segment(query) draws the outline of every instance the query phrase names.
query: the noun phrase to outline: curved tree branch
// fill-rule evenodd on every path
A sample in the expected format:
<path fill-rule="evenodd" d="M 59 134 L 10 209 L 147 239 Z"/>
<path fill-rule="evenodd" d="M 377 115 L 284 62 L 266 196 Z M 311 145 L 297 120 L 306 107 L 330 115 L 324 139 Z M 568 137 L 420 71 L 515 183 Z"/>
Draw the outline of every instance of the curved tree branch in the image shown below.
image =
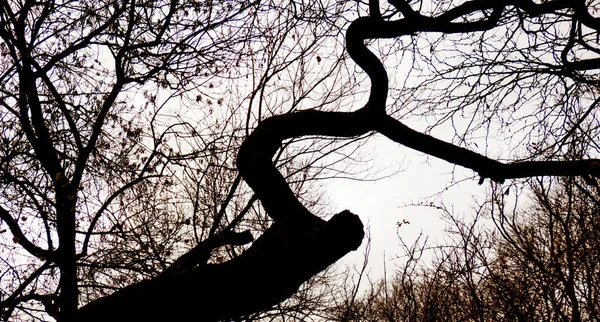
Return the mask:
<path fill-rule="evenodd" d="M 13 236 L 13 241 L 17 243 L 23 247 L 27 251 L 34 256 L 45 259 L 52 260 L 56 260 L 56 253 L 42 248 L 34 244 L 25 236 L 18 223 L 16 218 L 13 218 L 11 214 L 2 207 L 0 207 L 0 218 L 6 223 L 14 237 Z"/>
<path fill-rule="evenodd" d="M 484 31 L 496 27 L 506 5 L 536 6 L 532 9 L 543 10 L 547 7 L 567 5 L 565 0 L 551 1 L 541 7 L 530 1 L 499 1 L 491 7 L 493 12 L 480 20 L 462 23 L 452 22 L 463 15 L 490 8 L 490 2 L 474 0 L 444 16 L 428 17 L 410 13 L 407 18 L 396 21 L 384 21 L 378 17 L 365 17 L 355 20 L 347 30 L 346 44 L 349 55 L 371 78 L 371 90 L 369 100 L 364 107 L 353 112 L 327 112 L 312 110 L 270 117 L 261 122 L 245 140 L 239 150 L 237 164 L 241 176 L 253 190 L 268 214 L 276 222 L 241 256 L 222 264 L 198 266 L 178 274 L 164 274 L 157 278 L 133 285 L 91 303 L 80 309 L 78 319 L 82 321 L 122 321 L 139 320 L 154 321 L 187 319 L 192 315 L 201 315 L 200 320 L 209 321 L 228 319 L 269 308 L 293 295 L 302 283 L 359 246 L 364 235 L 362 224 L 357 216 L 345 211 L 326 222 L 310 212 L 296 197 L 273 163 L 273 157 L 284 141 L 292 138 L 313 135 L 349 138 L 376 131 L 401 144 L 478 172 L 481 177 L 500 181 L 511 178 L 545 175 L 584 175 L 600 176 L 600 160 L 587 160 L 567 162 L 555 161 L 534 161 L 505 164 L 474 152 L 411 129 L 385 113 L 388 84 L 387 74 L 381 62 L 364 44 L 366 39 L 393 38 L 418 32 L 429 31 L 452 33 Z M 399 2 L 395 3 L 405 12 L 411 12 Z M 261 298 L 255 297 L 256 289 L 261 289 Z"/>

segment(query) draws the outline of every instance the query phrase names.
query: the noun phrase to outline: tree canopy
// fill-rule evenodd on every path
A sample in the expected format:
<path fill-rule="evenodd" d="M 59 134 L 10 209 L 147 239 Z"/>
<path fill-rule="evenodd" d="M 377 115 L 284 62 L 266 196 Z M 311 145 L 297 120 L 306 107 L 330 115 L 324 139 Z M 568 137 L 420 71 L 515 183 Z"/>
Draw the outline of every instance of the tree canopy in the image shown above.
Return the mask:
<path fill-rule="evenodd" d="M 62 322 L 91 321 L 167 320 L 194 316 L 203 321 L 231 319 L 266 310 L 293 296 L 301 285 L 361 244 L 364 235 L 361 221 L 349 210 L 327 217 L 314 180 L 346 172 L 363 140 L 376 132 L 397 143 L 474 171 L 480 183 L 538 176 L 580 176 L 593 185 L 600 171 L 594 144 L 584 150 L 575 148 L 578 142 L 594 142 L 598 129 L 596 117 L 600 18 L 595 0 L 501 1 L 396 0 L 388 2 L 278 1 L 8 1 L 0 3 L 0 92 L 0 172 L 0 218 L 9 231 L 2 234 L 3 254 L 0 306 L 5 320 L 45 319 L 50 316 Z M 453 137 L 435 138 L 436 128 L 451 125 Z M 420 118 L 428 122 L 420 132 L 406 125 Z M 510 152 L 498 156 L 493 147 L 505 143 Z M 252 296 L 257 289 L 270 296 Z"/>

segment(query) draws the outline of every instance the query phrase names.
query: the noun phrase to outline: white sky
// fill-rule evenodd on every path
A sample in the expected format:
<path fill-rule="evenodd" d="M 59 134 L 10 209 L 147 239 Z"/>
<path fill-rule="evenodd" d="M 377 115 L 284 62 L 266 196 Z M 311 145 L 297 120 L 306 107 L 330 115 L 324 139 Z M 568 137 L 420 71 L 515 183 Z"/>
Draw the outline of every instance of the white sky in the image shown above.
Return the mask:
<path fill-rule="evenodd" d="M 489 182 L 478 186 L 478 178 L 468 179 L 475 174 L 472 170 L 456 167 L 445 161 L 429 157 L 391 141 L 382 136 L 378 136 L 363 148 L 375 154 L 375 167 L 400 168 L 404 170 L 392 176 L 374 182 L 365 182 L 342 179 L 331 179 L 327 186 L 327 193 L 330 198 L 331 207 L 337 212 L 347 209 L 359 216 L 365 225 L 370 227 L 372 241 L 369 262 L 369 274 L 371 278 L 376 279 L 383 277 L 385 255 L 388 277 L 398 264 L 402 264 L 402 259 L 393 259 L 402 254 L 397 234 L 398 230 L 397 222 L 407 220 L 410 224 L 402 225 L 399 231 L 407 244 L 412 244 L 418 237 L 420 233 L 433 240 L 442 236 L 447 224 L 440 216 L 439 211 L 429 207 L 408 206 L 421 202 L 442 202 L 456 213 L 468 215 L 473 214 L 474 198 L 481 199 Z M 347 255 L 341 262 L 348 265 L 362 265 L 366 242 L 365 238 L 360 249 Z M 467 179 L 457 185 L 452 185 L 453 180 Z M 440 196 L 432 195 L 444 191 Z"/>

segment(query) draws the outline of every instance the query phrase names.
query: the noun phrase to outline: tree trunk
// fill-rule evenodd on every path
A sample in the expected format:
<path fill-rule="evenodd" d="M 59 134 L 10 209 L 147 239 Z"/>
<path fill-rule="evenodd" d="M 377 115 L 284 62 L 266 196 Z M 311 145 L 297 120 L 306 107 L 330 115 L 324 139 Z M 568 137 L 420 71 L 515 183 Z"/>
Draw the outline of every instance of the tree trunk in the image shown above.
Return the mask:
<path fill-rule="evenodd" d="M 362 223 L 358 217 L 347 210 L 336 215 L 319 229 L 301 234 L 288 234 L 287 230 L 276 224 L 268 230 L 245 252 L 239 257 L 222 264 L 209 264 L 175 275 L 167 275 L 130 286 L 111 295 L 92 302 L 79 310 L 78 320 L 89 322 L 111 321 L 115 322 L 146 321 L 189 321 L 191 316 L 196 321 L 215 321 L 233 318 L 270 308 L 293 295 L 303 283 L 351 251 L 359 248 L 364 235 Z"/>

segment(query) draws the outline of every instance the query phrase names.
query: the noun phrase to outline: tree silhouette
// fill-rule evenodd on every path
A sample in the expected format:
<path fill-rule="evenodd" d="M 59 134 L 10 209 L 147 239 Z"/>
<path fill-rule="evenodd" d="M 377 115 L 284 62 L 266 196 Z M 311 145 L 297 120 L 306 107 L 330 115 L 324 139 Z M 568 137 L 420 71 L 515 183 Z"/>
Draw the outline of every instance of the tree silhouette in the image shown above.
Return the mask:
<path fill-rule="evenodd" d="M 534 321 L 538 320 L 561 321 L 593 321 L 598 314 L 598 277 L 596 273 L 599 265 L 597 223 L 598 191 L 597 186 L 590 189 L 580 178 L 535 178 L 525 185 L 525 192 L 532 192 L 533 198 L 524 205 L 514 206 L 514 198 L 522 198 L 525 193 L 507 195 L 502 187 L 496 187 L 489 200 L 480 207 L 473 218 L 468 220 L 444 207 L 439 207 L 450 224 L 446 239 L 435 246 L 422 240 L 412 245 L 404 245 L 407 261 L 390 280 L 374 283 L 367 294 L 351 302 L 349 297 L 344 298 L 345 302 L 332 309 L 331 321 L 380 321 L 384 320 L 437 321 Z M 429 264 L 425 257 L 432 257 Z M 428 253 L 433 256 L 422 256 Z"/>
<path fill-rule="evenodd" d="M 273 3 L 247 2 L 167 3 L 147 1 L 66 4 L 27 2 L 21 3 L 5 2 L 2 6 L 2 35 L 7 68 L 5 75 L 6 145 L 24 147 L 20 150 L 3 154 L 3 158 L 17 164 L 5 173 L 15 190 L 6 201 L 12 206 L 0 212 L 18 244 L 33 255 L 60 269 L 60 289 L 56 311 L 60 321 L 147 320 L 182 319 L 193 315 L 205 321 L 233 318 L 268 308 L 292 296 L 301 284 L 360 245 L 364 230 L 358 217 L 347 210 L 325 221 L 302 204 L 273 161 L 290 140 L 308 137 L 326 137 L 330 140 L 353 139 L 377 132 L 398 143 L 473 171 L 483 180 L 488 178 L 494 181 L 535 176 L 582 176 L 591 183 L 599 173 L 599 159 L 564 160 L 560 153 L 546 154 L 547 146 L 536 147 L 528 159 L 504 162 L 412 129 L 388 112 L 389 78 L 382 61 L 366 46 L 367 41 L 431 34 L 472 36 L 483 45 L 492 42 L 488 38 L 514 28 L 532 33 L 536 42 L 538 33 L 554 39 L 525 44 L 531 51 L 520 50 L 522 40 L 506 39 L 515 49 L 495 48 L 496 57 L 490 61 L 488 53 L 463 65 L 459 64 L 437 73 L 452 84 L 462 83 L 477 89 L 490 75 L 490 92 L 497 96 L 521 81 L 519 73 L 554 76 L 567 83 L 563 97 L 569 97 L 587 88 L 569 86 L 574 82 L 594 89 L 597 48 L 591 37 L 598 29 L 597 19 L 590 13 L 595 6 L 584 1 L 471 1 L 464 2 L 444 1 L 391 1 L 382 13 L 378 0 L 369 2 L 369 15 L 357 18 L 346 28 L 345 45 L 348 55 L 370 78 L 369 98 L 363 106 L 342 111 L 322 108 L 292 108 L 290 113 L 274 113 L 268 117 L 259 103 L 256 127 L 249 127 L 250 111 L 246 123 L 247 135 L 239 147 L 236 166 L 241 176 L 233 180 L 236 187 L 243 178 L 274 223 L 242 255 L 221 263 L 205 264 L 210 252 L 219 246 L 247 244 L 252 239 L 250 233 L 225 230 L 218 234 L 211 233 L 192 251 L 169 267 L 163 262 L 164 272 L 95 300 L 78 310 L 77 207 L 86 196 L 78 190 L 90 180 L 86 175 L 112 176 L 115 166 L 89 166 L 95 162 L 109 164 L 98 149 L 113 118 L 116 124 L 128 101 L 119 109 L 118 95 L 138 84 L 150 82 L 182 95 L 196 85 L 189 78 L 200 73 L 223 73 L 260 39 L 269 44 L 280 25 L 274 23 L 259 27 L 260 12 L 287 12 L 290 18 L 329 27 L 331 32 L 346 15 L 337 5 L 323 6 L 292 2 L 286 8 Z M 11 212 L 18 213 L 27 206 L 46 226 L 56 225 L 59 248 L 41 248 L 27 239 Z M 163 165 L 153 163 L 157 156 L 168 155 L 169 162 L 178 163 L 181 156 L 158 149 L 164 138 L 157 134 L 151 138 L 156 148 L 143 162 L 139 173 L 123 187 L 148 178 Z M 461 94 L 457 100 L 452 85 L 441 99 L 458 105 L 446 104 L 446 115 L 467 111 L 468 100 L 486 103 L 491 93 Z M 564 130 L 564 139 L 572 135 L 588 114 L 577 111 L 573 128 Z M 142 133 L 134 126 L 120 125 L 126 138 L 135 141 Z M 561 49 L 550 57 L 535 56 L 536 49 L 551 46 Z M 24 182 L 14 171 L 26 171 L 18 165 L 26 164 L 35 179 Z M 530 69 L 515 72 L 507 71 L 511 63 L 528 65 Z M 130 153 L 116 169 L 135 166 L 130 162 L 135 153 Z M 54 297 L 35 298 L 52 309 Z M 147 108 L 154 106 L 157 96 L 146 94 Z M 82 48 L 101 48 L 93 55 L 77 51 Z M 393 109 L 403 108 L 402 95 L 394 100 Z M 506 74 L 515 76 L 505 83 L 493 77 Z M 104 68 L 103 55 L 110 55 L 113 65 Z M 21 191 L 30 192 L 25 206 L 19 197 Z M 525 58 L 499 57 L 503 53 L 517 53 Z M 566 21 L 571 30 L 567 35 L 559 30 Z M 69 76 L 60 73 L 64 65 L 71 67 Z M 490 112 L 477 110 L 472 114 L 485 117 Z M 118 223 L 112 230 L 117 234 L 124 228 Z M 167 125 L 165 133 L 179 134 Z M 207 155 L 214 154 L 214 147 L 207 146 Z M 306 52 L 297 55 L 301 66 Z M 281 70 L 291 67 L 280 62 Z M 259 100 L 266 99 L 261 88 Z M 77 70 L 85 77 L 74 77 Z M 551 143 L 560 147 L 561 139 Z M 259 288 L 264 296 L 254 295 Z M 478 78 L 474 86 L 468 80 Z M 539 30 L 528 30 L 536 24 Z"/>

